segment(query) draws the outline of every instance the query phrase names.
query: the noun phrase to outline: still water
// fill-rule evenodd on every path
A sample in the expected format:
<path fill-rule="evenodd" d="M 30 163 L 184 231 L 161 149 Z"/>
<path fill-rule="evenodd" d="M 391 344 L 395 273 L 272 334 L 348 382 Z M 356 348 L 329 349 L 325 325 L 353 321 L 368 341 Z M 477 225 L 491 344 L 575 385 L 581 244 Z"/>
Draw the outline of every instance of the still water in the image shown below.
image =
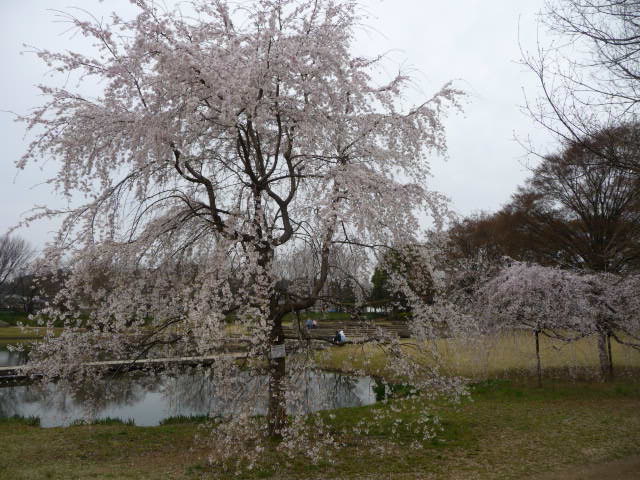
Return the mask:
<path fill-rule="evenodd" d="M 27 357 L 26 352 L 10 352 L 0 344 L 0 367 L 5 366 L 11 366 L 20 365 L 26 363 Z"/>
<path fill-rule="evenodd" d="M 64 426 L 86 417 L 87 397 L 101 398 L 92 414 L 93 418 L 119 418 L 125 420 L 131 419 L 139 426 L 156 426 L 165 418 L 180 415 L 233 415 L 241 403 L 248 402 L 253 414 L 265 414 L 267 405 L 267 378 L 242 374 L 223 389 L 217 388 L 218 381 L 209 370 L 187 368 L 179 373 L 152 375 L 139 374 L 132 378 L 117 378 L 108 382 L 106 386 L 93 385 L 74 393 L 67 392 L 55 384 L 50 384 L 40 387 L 33 385 L 6 387 L 0 388 L 0 417 L 7 417 L 15 415 L 39 417 L 42 427 Z M 369 377 L 355 377 L 320 371 L 313 371 L 295 380 L 298 402 L 288 410 L 309 412 L 327 409 L 367 405 L 375 402 L 376 398 L 374 391 L 375 381 Z M 0 365 L 13 365 L 24 363 L 24 356 L 0 350 Z"/>

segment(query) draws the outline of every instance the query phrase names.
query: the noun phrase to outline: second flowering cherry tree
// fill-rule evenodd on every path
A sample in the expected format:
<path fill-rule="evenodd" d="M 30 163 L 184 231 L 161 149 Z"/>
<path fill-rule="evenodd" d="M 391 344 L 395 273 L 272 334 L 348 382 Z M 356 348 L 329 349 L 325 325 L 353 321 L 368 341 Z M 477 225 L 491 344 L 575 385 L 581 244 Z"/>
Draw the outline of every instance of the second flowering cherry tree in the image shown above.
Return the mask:
<path fill-rule="evenodd" d="M 595 336 L 597 340 L 601 377 L 606 380 L 613 375 L 611 339 L 631 348 L 640 349 L 640 323 L 638 291 L 640 284 L 640 276 L 633 274 L 623 276 L 604 273 L 594 273 L 575 271 L 518 262 L 514 262 L 502 270 L 478 289 L 474 305 L 488 330 L 523 328 L 533 331 L 535 336 L 538 379 L 541 383 L 541 361 L 539 349 L 539 335 L 543 334 L 568 342 L 589 336 Z"/>
<path fill-rule="evenodd" d="M 438 218 L 446 209 L 444 198 L 424 187 L 429 171 L 428 154 L 446 150 L 442 116 L 449 107 L 457 107 L 461 92 L 448 85 L 419 105 L 407 105 L 406 94 L 411 79 L 401 73 L 381 83 L 373 80 L 382 59 L 354 57 L 350 48 L 360 19 L 356 2 L 320 0 L 258 0 L 235 10 L 226 1 L 194 1 L 190 13 L 161 11 L 153 1 L 135 0 L 139 15 L 129 21 L 114 15 L 109 22 L 67 18 L 74 28 L 94 43 L 96 55 L 36 51 L 54 70 L 83 80 L 97 79 L 104 91 L 94 98 L 67 87 L 40 87 L 48 102 L 23 119 L 35 136 L 19 167 L 48 157 L 60 166 L 51 183 L 76 206 L 66 211 L 43 210 L 34 217 L 60 215 L 65 220 L 47 255 L 50 263 L 68 262 L 65 286 L 46 311 L 47 319 L 65 323 L 64 333 L 41 344 L 31 356 L 38 372 L 72 382 L 98 377 L 99 371 L 85 363 L 98 359 L 176 354 L 208 355 L 222 350 L 229 320 L 250 339 L 245 351 L 251 367 L 268 379 L 267 435 L 295 443 L 301 437 L 291 428 L 305 424 L 287 419 L 287 406 L 295 401 L 293 374 L 311 365 L 310 357 L 283 350 L 285 317 L 331 299 L 328 284 L 348 284 L 360 299 L 366 298 L 366 280 L 386 246 L 418 242 L 420 210 Z M 236 389 L 241 367 L 223 357 L 214 365 L 220 388 Z M 235 432 L 255 433 L 251 408 L 234 415 Z M 460 391 L 458 383 L 443 380 L 434 371 L 428 385 Z M 427 303 L 415 305 L 418 318 L 426 318 Z"/>

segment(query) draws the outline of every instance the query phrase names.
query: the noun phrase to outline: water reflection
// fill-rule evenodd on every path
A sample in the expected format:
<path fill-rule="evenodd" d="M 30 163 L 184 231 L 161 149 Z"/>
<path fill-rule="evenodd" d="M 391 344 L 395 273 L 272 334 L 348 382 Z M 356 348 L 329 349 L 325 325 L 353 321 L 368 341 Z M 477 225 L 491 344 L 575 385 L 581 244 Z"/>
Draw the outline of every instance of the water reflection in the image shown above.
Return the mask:
<path fill-rule="evenodd" d="M 211 370 L 187 369 L 179 374 L 140 374 L 133 378 L 116 378 L 104 385 L 95 384 L 73 394 L 53 383 L 40 387 L 33 385 L 0 388 L 0 418 L 15 415 L 40 417 L 42 427 L 67 425 L 85 416 L 87 398 L 101 398 L 94 413 L 96 418 L 109 417 L 134 420 L 136 425 L 147 426 L 156 425 L 165 418 L 178 415 L 232 415 L 240 403 L 249 399 L 254 414 L 265 414 L 267 405 L 267 382 L 265 377 L 241 373 L 226 382 L 232 382 L 221 389 L 219 380 Z M 291 402 L 289 410 L 309 412 L 325 409 L 367 405 L 375 402 L 374 381 L 368 377 L 353 377 L 326 372 L 314 371 L 305 373 L 293 381 L 298 402 Z"/>
<path fill-rule="evenodd" d="M 0 367 L 5 366 L 12 366 L 25 364 L 27 360 L 27 353 L 23 351 L 22 352 L 10 351 L 0 345 Z"/>

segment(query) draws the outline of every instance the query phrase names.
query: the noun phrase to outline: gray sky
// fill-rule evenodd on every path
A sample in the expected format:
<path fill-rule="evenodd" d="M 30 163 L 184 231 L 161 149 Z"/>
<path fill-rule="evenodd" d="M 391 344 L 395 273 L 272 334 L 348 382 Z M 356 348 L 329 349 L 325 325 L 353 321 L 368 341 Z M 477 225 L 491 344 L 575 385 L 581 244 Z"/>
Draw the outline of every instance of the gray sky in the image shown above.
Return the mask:
<path fill-rule="evenodd" d="M 531 98 L 537 94 L 534 76 L 518 63 L 520 56 L 518 36 L 526 49 L 535 49 L 537 34 L 536 15 L 544 0 L 459 0 L 452 2 L 437 0 L 361 0 L 372 17 L 366 23 L 370 28 L 360 30 L 355 48 L 359 54 L 390 53 L 386 64 L 391 72 L 399 66 L 413 73 L 416 83 L 413 94 L 417 103 L 429 96 L 450 79 L 470 94 L 463 114 L 454 115 L 448 120 L 449 160 L 434 159 L 431 187 L 450 196 L 454 210 L 464 215 L 481 210 L 494 210 L 500 207 L 527 175 L 523 149 L 513 138 L 530 138 L 541 148 L 553 145 L 550 137 L 519 110 L 524 101 L 523 88 Z M 65 10 L 72 6 L 80 6 L 101 16 L 113 10 L 126 13 L 134 11 L 127 0 L 0 0 L 0 60 L 3 72 L 0 76 L 0 110 L 24 113 L 43 102 L 34 85 L 59 81 L 48 77 L 46 68 L 33 54 L 21 53 L 23 43 L 54 50 L 86 50 L 82 37 L 71 38 L 64 25 L 56 22 L 55 13 L 47 9 Z M 0 234 L 19 222 L 25 212 L 35 205 L 63 206 L 64 202 L 53 194 L 44 181 L 55 170 L 53 162 L 18 172 L 13 165 L 26 148 L 23 125 L 14 122 L 12 115 L 0 111 L 0 141 L 4 149 L 0 166 Z M 39 247 L 49 239 L 55 223 L 41 222 L 17 232 Z"/>

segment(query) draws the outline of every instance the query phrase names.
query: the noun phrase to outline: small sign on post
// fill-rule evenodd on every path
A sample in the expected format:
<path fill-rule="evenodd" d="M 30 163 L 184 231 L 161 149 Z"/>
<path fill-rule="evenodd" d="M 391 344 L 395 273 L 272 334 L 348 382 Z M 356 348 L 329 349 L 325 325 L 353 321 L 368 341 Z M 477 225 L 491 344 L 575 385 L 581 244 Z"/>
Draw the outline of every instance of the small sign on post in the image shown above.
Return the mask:
<path fill-rule="evenodd" d="M 273 359 L 283 358 L 286 356 L 285 345 L 283 344 L 279 344 L 275 345 L 271 345 L 271 353 L 270 358 Z"/>

